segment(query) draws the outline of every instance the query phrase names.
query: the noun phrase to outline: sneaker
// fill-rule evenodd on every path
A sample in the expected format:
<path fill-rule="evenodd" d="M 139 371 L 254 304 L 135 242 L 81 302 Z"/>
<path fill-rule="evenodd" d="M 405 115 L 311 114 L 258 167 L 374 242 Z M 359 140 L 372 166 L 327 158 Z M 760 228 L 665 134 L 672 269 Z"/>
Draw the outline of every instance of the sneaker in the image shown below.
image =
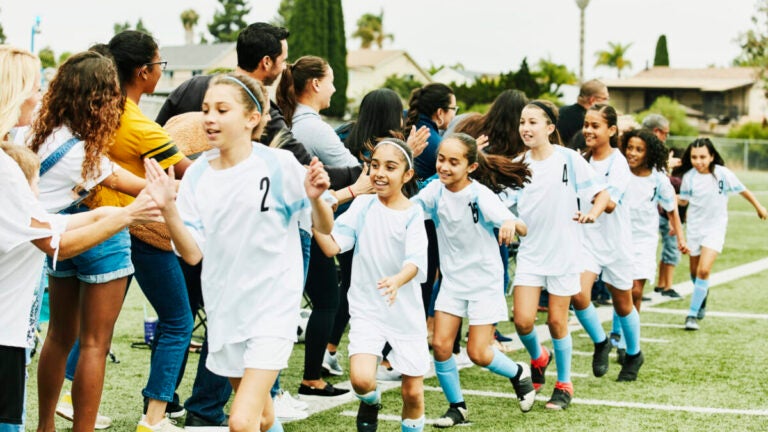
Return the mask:
<path fill-rule="evenodd" d="M 602 377 L 608 372 L 609 364 L 609 357 L 612 347 L 612 345 L 607 337 L 603 342 L 594 344 L 594 351 L 592 365 L 593 373 L 595 377 Z"/>
<path fill-rule="evenodd" d="M 696 317 L 699 321 L 705 318 L 706 312 L 706 308 L 707 304 L 708 294 L 706 295 L 699 310 Z"/>
<path fill-rule="evenodd" d="M 621 382 L 626 381 L 635 381 L 637 378 L 638 372 L 640 368 L 644 362 L 644 357 L 641 351 L 634 355 L 627 355 L 617 380 Z"/>
<path fill-rule="evenodd" d="M 293 408 L 300 410 L 305 411 L 309 408 L 309 405 L 305 402 L 295 398 L 287 391 L 280 389 L 279 394 L 293 406 Z"/>
<path fill-rule="evenodd" d="M 552 351 L 542 345 L 543 354 L 537 360 L 531 360 L 530 367 L 532 382 L 534 388 L 536 392 L 540 391 L 546 381 L 545 376 L 546 369 L 551 362 L 553 357 Z"/>
<path fill-rule="evenodd" d="M 617 363 L 623 366 L 626 358 L 626 349 L 624 348 L 617 348 Z"/>
<path fill-rule="evenodd" d="M 573 393 L 573 387 L 572 383 L 566 383 L 556 382 L 552 396 L 545 406 L 546 409 L 557 410 L 563 410 L 567 409 L 571 401 Z"/>
<path fill-rule="evenodd" d="M 460 370 L 469 367 L 473 366 L 474 364 L 469 357 L 465 347 L 461 347 L 459 353 L 454 355 L 457 367 Z"/>
<path fill-rule="evenodd" d="M 663 293 L 666 289 L 664 287 L 660 287 L 656 286 L 658 287 L 654 287 L 654 292 L 657 293 Z"/>
<path fill-rule="evenodd" d="M 306 411 L 296 409 L 286 397 L 283 393 L 278 393 L 273 399 L 273 404 L 275 415 L 282 423 L 287 423 L 293 421 L 306 419 L 309 415 Z"/>
<path fill-rule="evenodd" d="M 402 374 L 390 367 L 390 368 L 380 365 L 377 367 L 376 378 L 377 381 L 402 381 Z"/>
<path fill-rule="evenodd" d="M 673 289 L 669 289 L 661 292 L 661 296 L 668 297 L 672 299 L 678 300 L 682 299 L 682 297 L 678 292 Z"/>
<path fill-rule="evenodd" d="M 378 414 L 382 407 L 382 404 L 370 405 L 361 401 L 359 405 L 358 411 L 356 419 L 357 429 L 358 432 L 375 432 L 377 429 L 377 420 Z"/>
<path fill-rule="evenodd" d="M 521 411 L 526 412 L 530 411 L 535 400 L 536 391 L 533 385 L 531 377 L 531 369 L 526 363 L 517 363 L 520 369 L 517 376 L 509 379 L 512 384 L 519 402 Z"/>
<path fill-rule="evenodd" d="M 56 414 L 61 417 L 70 421 L 73 421 L 74 413 L 71 396 L 71 392 L 65 392 L 61 397 L 56 407 Z M 96 422 L 94 428 L 97 430 L 103 430 L 111 427 L 112 419 L 109 417 L 97 414 Z"/>
<path fill-rule="evenodd" d="M 340 389 L 333 387 L 330 383 L 326 383 L 325 388 L 318 388 L 302 384 L 301 383 L 299 388 L 298 393 L 303 399 L 324 398 L 342 396 L 350 391 L 346 389 Z"/>
<path fill-rule="evenodd" d="M 338 360 L 337 353 L 331 354 L 327 349 L 324 354 L 322 365 L 323 370 L 328 374 L 336 376 L 341 376 L 344 372 L 340 365 Z"/>
<path fill-rule="evenodd" d="M 461 424 L 465 424 L 468 423 L 468 411 L 466 408 L 458 407 L 450 407 L 443 416 L 435 420 L 434 426 L 440 428 L 446 428 Z"/>
<path fill-rule="evenodd" d="M 697 317 L 692 316 L 688 316 L 685 321 L 685 330 L 694 331 L 696 331 L 700 329 Z"/>
<path fill-rule="evenodd" d="M 172 401 L 166 403 L 166 407 L 165 410 L 166 416 L 172 419 L 176 419 L 181 417 L 186 414 L 186 409 L 180 404 Z M 144 398 L 144 408 L 143 413 L 146 414 L 147 409 L 149 401 L 149 398 Z"/>
<path fill-rule="evenodd" d="M 146 416 L 142 416 L 142 418 L 138 424 L 135 432 L 184 432 L 184 429 L 176 426 L 176 421 L 169 418 L 165 417 L 158 423 L 154 425 L 149 425 L 146 421 Z"/>
<path fill-rule="evenodd" d="M 501 343 L 506 343 L 511 342 L 514 340 L 513 339 L 504 335 L 497 329 L 496 329 L 494 333 L 494 336 L 495 340 Z"/>
<path fill-rule="evenodd" d="M 219 422 L 214 422 L 197 415 L 191 411 L 187 412 L 184 424 L 185 430 L 197 430 L 209 432 L 217 431 L 222 432 L 226 432 L 229 430 L 228 423 L 228 417 L 225 417 L 223 421 Z"/>

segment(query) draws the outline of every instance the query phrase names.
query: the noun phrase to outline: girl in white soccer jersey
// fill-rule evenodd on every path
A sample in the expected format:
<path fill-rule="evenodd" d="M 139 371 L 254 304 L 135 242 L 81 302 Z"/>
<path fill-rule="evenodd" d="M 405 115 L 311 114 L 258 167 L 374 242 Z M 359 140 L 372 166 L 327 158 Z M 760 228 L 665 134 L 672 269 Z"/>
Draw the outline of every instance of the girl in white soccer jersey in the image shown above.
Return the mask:
<path fill-rule="evenodd" d="M 615 109 L 608 105 L 598 104 L 587 110 L 584 122 L 583 133 L 588 148 L 586 156 L 598 176 L 604 179 L 610 199 L 602 216 L 593 224 L 583 225 L 585 256 L 585 270 L 581 276 L 581 292 L 573 297 L 575 314 L 595 344 L 592 366 L 594 375 L 598 377 L 607 374 L 609 355 L 612 346 L 603 329 L 591 300 L 591 288 L 600 273 L 611 293 L 614 307 L 627 343 L 626 358 L 618 377 L 619 381 L 636 381 L 638 371 L 644 360 L 639 343 L 640 332 L 639 315 L 632 302 L 632 240 L 629 211 L 624 199 L 631 175 L 627 162 L 618 148 L 617 115 Z"/>
<path fill-rule="evenodd" d="M 427 259 L 427 239 L 422 209 L 409 201 L 403 191 L 404 185 L 414 178 L 413 159 L 410 148 L 401 140 L 385 139 L 375 146 L 371 156 L 370 178 L 377 195 L 357 196 L 349 209 L 337 218 L 331 237 L 316 233 L 315 238 L 322 250 L 330 257 L 354 248 L 349 294 L 350 330 L 349 334 L 350 380 L 360 404 L 357 416 L 357 430 L 367 432 L 377 430 L 377 413 L 381 407 L 381 394 L 376 382 L 376 372 L 384 346 L 387 342 L 393 348 L 387 357 L 393 369 L 402 374 L 402 390 L 403 406 L 401 429 L 405 432 L 422 431 L 424 426 L 423 376 L 429 371 L 430 360 L 420 283 L 426 279 Z"/>
<path fill-rule="evenodd" d="M 554 353 L 540 345 L 534 326 L 541 289 L 546 288 L 549 294 L 548 325 L 552 337 L 557 368 L 557 380 L 552 397 L 546 405 L 548 409 L 567 409 L 573 395 L 573 386 L 570 379 L 572 340 L 568 330 L 568 312 L 572 296 L 580 291 L 580 274 L 584 268 L 580 258 L 584 255 L 579 223 L 593 223 L 607 205 L 609 197 L 596 173 L 578 153 L 560 145 L 560 138 L 555 126 L 557 122 L 557 109 L 551 102 L 537 100 L 528 104 L 522 111 L 519 128 L 523 142 L 530 149 L 521 157 L 533 174 L 530 182 L 514 195 L 520 219 L 528 226 L 528 234 L 522 238 L 517 255 L 514 285 L 514 319 L 517 333 L 531 357 L 531 371 L 534 388 L 539 391 L 545 382 L 545 371 Z M 579 203 L 578 194 L 590 198 Z M 591 207 L 588 212 L 581 213 L 580 208 Z"/>
<path fill-rule="evenodd" d="M 268 120 L 269 104 L 264 87 L 257 81 L 242 75 L 223 75 L 213 79 L 203 101 L 204 127 L 213 150 L 205 153 L 187 170 L 180 186 L 177 200 L 172 176 L 166 176 L 155 160 L 146 160 L 148 187 L 166 219 L 176 250 L 187 263 L 195 265 L 205 257 L 201 277 L 202 291 L 207 311 L 210 352 L 206 366 L 217 375 L 229 377 L 236 394 L 232 404 L 229 425 L 231 430 L 283 430 L 274 415 L 269 391 L 279 370 L 286 367 L 295 339 L 302 289 L 302 257 L 297 219 L 300 213 L 311 205 L 313 223 L 318 232 L 329 233 L 332 226 L 331 208 L 318 198 L 330 185 L 327 174 L 315 157 L 307 170 L 288 152 L 251 142 L 251 136 L 259 136 Z"/>
<path fill-rule="evenodd" d="M 690 273 L 694 286 L 689 312 L 685 322 L 685 330 L 699 330 L 698 320 L 704 319 L 704 304 L 708 292 L 710 271 L 723 246 L 728 219 L 727 203 L 729 194 L 738 193 L 753 205 L 760 219 L 766 219 L 768 213 L 755 197 L 738 179 L 735 174 L 724 166 L 724 162 L 709 138 L 699 138 L 689 145 L 682 158 L 682 165 L 674 171 L 683 174 L 680 195 L 680 205 L 688 205 L 687 216 L 687 234 L 690 253 Z"/>
<path fill-rule="evenodd" d="M 426 217 L 434 221 L 438 239 L 442 286 L 435 305 L 435 325 L 433 347 L 436 373 L 450 406 L 444 416 L 437 420 L 436 427 L 448 427 L 467 421 L 467 409 L 461 391 L 457 366 L 452 353 L 454 339 L 463 317 L 469 317 L 468 355 L 473 362 L 511 380 L 523 412 L 530 411 L 535 395 L 528 364 L 514 362 L 491 345 L 493 341 L 494 323 L 508 319 L 508 313 L 503 292 L 500 288 L 503 282 L 503 268 L 498 256 L 498 244 L 511 242 L 516 232 L 524 236 L 526 228 L 504 205 L 496 194 L 506 187 L 519 189 L 530 175 L 524 164 L 513 162 L 502 156 L 484 155 L 478 151 L 476 140 L 467 135 L 459 133 L 444 138 L 439 147 L 436 168 L 440 182 L 433 181 L 411 200 L 421 205 Z M 498 240 L 493 233 L 494 227 L 499 229 Z"/>

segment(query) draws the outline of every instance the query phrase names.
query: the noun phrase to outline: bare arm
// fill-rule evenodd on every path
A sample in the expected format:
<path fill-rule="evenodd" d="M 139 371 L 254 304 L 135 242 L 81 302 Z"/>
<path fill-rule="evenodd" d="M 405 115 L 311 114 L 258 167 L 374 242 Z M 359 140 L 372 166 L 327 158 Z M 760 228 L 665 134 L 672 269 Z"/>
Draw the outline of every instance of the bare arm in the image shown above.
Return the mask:
<path fill-rule="evenodd" d="M 146 180 L 115 164 L 115 169 L 112 174 L 100 183 L 109 187 L 122 193 L 136 197 L 146 185 Z"/>
<path fill-rule="evenodd" d="M 768 213 L 765 208 L 761 205 L 752 192 L 747 189 L 746 189 L 739 194 L 746 199 L 756 210 L 759 218 L 764 220 L 768 217 Z"/>
<path fill-rule="evenodd" d="M 604 189 L 594 196 L 592 207 L 588 213 L 584 214 L 578 211 L 574 219 L 580 223 L 593 223 L 606 209 L 607 205 L 611 202 L 609 193 Z"/>
<path fill-rule="evenodd" d="M 382 296 L 387 296 L 390 306 L 395 300 L 398 292 L 401 286 L 405 284 L 415 277 L 418 272 L 418 267 L 412 263 L 406 263 L 403 267 L 400 272 L 392 276 L 385 277 L 378 281 L 378 289 L 383 290 Z"/>
<path fill-rule="evenodd" d="M 313 229 L 322 234 L 330 234 L 333 227 L 333 212 L 330 206 L 320 198 L 322 194 L 330 185 L 330 180 L 327 173 L 323 168 L 322 163 L 315 157 L 313 157 L 307 170 L 305 181 L 305 188 L 312 207 L 312 217 Z"/>
<path fill-rule="evenodd" d="M 332 236 L 327 234 L 323 234 L 314 229 L 313 230 L 313 237 L 318 246 L 323 252 L 329 258 L 337 255 L 341 251 L 340 247 Z"/>
<path fill-rule="evenodd" d="M 677 238 L 678 248 L 682 253 L 687 254 L 689 253 L 689 251 L 683 230 L 681 221 L 677 206 L 675 206 L 674 210 L 670 212 L 667 212 L 668 218 L 671 224 L 670 236 L 673 230 Z"/>

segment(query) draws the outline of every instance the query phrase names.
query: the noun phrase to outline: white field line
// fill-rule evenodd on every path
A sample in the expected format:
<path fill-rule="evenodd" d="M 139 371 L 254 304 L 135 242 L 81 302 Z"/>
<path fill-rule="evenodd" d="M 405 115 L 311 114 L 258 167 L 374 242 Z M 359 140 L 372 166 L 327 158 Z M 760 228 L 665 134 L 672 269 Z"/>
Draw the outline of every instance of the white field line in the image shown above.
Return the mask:
<path fill-rule="evenodd" d="M 651 323 L 641 322 L 641 327 L 663 328 L 669 328 L 680 329 L 684 328 L 684 324 L 675 324 L 655 323 Z"/>
<path fill-rule="evenodd" d="M 648 409 L 666 411 L 676 411 L 709 414 L 728 414 L 762 416 L 768 416 L 768 409 L 760 410 L 733 409 L 723 408 L 704 407 L 688 406 L 680 406 L 631 402 L 589 399 L 574 398 L 571 403 L 578 404 L 627 408 Z M 517 398 L 513 393 L 506 393 L 489 391 L 473 390 L 463 390 L 461 391 L 465 395 L 502 398 Z M 440 387 L 425 386 L 424 391 L 443 392 Z M 542 395 L 538 395 L 535 400 L 544 401 L 548 401 L 549 397 Z"/>
<path fill-rule="evenodd" d="M 390 414 L 378 414 L 378 420 L 381 420 L 393 422 L 401 422 L 401 417 L 396 415 Z M 348 417 L 356 417 L 357 413 L 354 411 L 344 411 L 340 414 Z M 435 423 L 435 419 L 425 419 L 425 425 L 432 425 Z"/>
<path fill-rule="evenodd" d="M 591 376 L 593 376 L 588 374 L 571 372 L 571 377 L 582 378 L 587 378 Z M 557 376 L 557 372 L 555 371 L 548 371 L 544 373 L 547 376 Z"/>
<path fill-rule="evenodd" d="M 768 314 L 757 314 L 749 313 L 729 312 L 713 311 L 707 310 L 706 316 L 709 317 L 732 318 L 747 319 L 755 319 L 768 320 Z M 669 314 L 687 316 L 689 312 L 688 310 L 674 310 L 659 308 L 648 308 L 643 310 L 643 312 L 647 312 L 665 314 Z"/>
<path fill-rule="evenodd" d="M 670 340 L 664 339 L 644 338 L 641 337 L 640 340 L 641 342 L 654 343 L 670 343 Z M 583 338 L 589 338 L 589 335 L 585 334 L 580 334 L 576 337 Z M 676 326 L 679 327 L 683 327 L 681 326 Z"/>

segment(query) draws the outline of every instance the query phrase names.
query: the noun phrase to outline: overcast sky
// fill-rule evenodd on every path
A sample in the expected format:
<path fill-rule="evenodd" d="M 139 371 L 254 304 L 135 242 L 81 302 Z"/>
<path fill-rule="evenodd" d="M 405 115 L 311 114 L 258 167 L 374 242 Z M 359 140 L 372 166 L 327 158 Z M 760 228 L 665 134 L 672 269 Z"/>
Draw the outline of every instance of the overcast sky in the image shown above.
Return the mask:
<path fill-rule="evenodd" d="M 386 43 L 385 48 L 404 49 L 423 66 L 462 63 L 466 69 L 486 72 L 515 71 L 525 56 L 532 65 L 540 58 L 550 58 L 578 73 L 579 29 L 579 11 L 574 0 L 343 0 L 347 35 L 354 31 L 356 21 L 363 13 L 384 11 L 385 31 L 394 35 L 394 41 Z M 735 40 L 740 33 L 749 28 L 756 0 L 591 0 L 586 12 L 585 78 L 600 77 L 615 78 L 615 69 L 594 68 L 595 51 L 607 48 L 608 42 L 633 43 L 627 54 L 633 64 L 628 76 L 652 64 L 656 42 L 659 34 L 667 34 L 671 67 L 728 66 L 740 50 Z M 133 25 L 140 17 L 162 46 L 183 44 L 184 33 L 179 16 L 184 9 L 194 8 L 201 16 L 196 32 L 207 31 L 206 25 L 219 5 L 216 0 L 0 0 L 0 21 L 10 44 L 29 49 L 31 28 L 36 16 L 41 16 L 41 33 L 35 36 L 35 50 L 49 45 L 57 55 L 64 51 L 77 52 L 96 42 L 106 42 L 113 34 L 113 23 L 129 21 Z M 248 22 L 266 21 L 275 16 L 279 0 L 252 0 Z M 348 49 L 358 49 L 360 41 L 348 39 Z"/>

